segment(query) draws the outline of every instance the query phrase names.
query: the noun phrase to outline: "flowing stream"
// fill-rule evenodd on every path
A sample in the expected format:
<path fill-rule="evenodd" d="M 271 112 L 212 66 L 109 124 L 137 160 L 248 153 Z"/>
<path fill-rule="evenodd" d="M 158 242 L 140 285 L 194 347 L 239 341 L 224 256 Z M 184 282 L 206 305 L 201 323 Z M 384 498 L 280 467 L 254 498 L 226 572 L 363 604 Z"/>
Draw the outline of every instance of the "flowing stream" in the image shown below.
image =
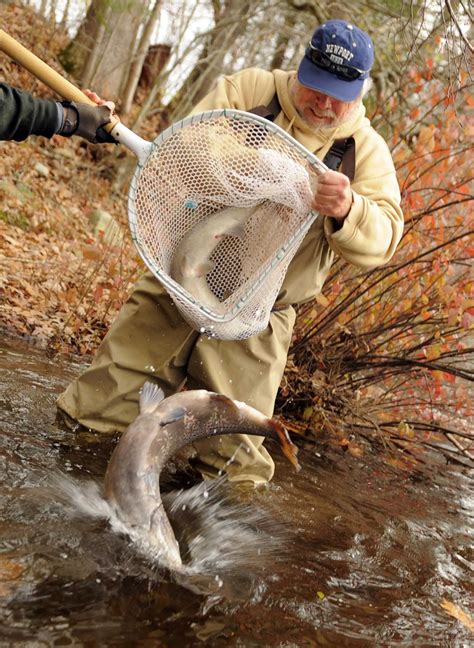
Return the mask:
<path fill-rule="evenodd" d="M 448 467 L 434 457 L 431 471 L 407 472 L 390 467 L 373 455 L 356 458 L 333 449 L 313 448 L 299 451 L 303 470 L 296 474 L 275 448 L 269 447 L 276 460 L 276 476 L 270 486 L 251 491 L 219 484 L 200 484 L 186 491 L 167 493 L 165 500 L 188 561 L 189 573 L 174 577 L 137 551 L 132 542 L 107 520 L 107 504 L 101 499 L 101 483 L 115 440 L 88 432 L 76 433 L 55 422 L 55 397 L 81 369 L 80 363 L 62 358 L 52 358 L 17 341 L 7 340 L 0 347 L 0 503 L 0 646 L 238 646 L 242 647 L 359 646 L 449 646 L 465 648 L 474 645 L 474 633 L 441 605 L 468 612 L 474 608 L 472 532 L 473 506 L 472 476 L 467 469 Z"/>

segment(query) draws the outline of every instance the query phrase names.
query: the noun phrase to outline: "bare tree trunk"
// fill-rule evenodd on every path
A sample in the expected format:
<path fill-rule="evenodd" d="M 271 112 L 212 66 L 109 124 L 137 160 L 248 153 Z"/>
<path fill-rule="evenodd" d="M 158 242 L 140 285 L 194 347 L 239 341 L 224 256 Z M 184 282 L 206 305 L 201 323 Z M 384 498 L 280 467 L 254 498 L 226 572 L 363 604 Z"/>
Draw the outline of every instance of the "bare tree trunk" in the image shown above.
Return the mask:
<path fill-rule="evenodd" d="M 66 29 L 69 19 L 69 15 L 71 7 L 71 0 L 66 0 L 66 2 L 63 13 L 60 25 L 62 29 Z"/>
<path fill-rule="evenodd" d="M 248 20 L 249 0 L 224 0 L 221 5 L 216 0 L 214 4 L 215 20 L 215 27 L 210 33 L 199 60 L 182 85 L 170 107 L 173 116 L 182 115 L 189 111 L 194 104 L 207 94 L 215 80 L 222 70 L 223 62 L 226 53 L 230 49 L 238 34 L 244 30 Z"/>
<path fill-rule="evenodd" d="M 96 46 L 93 46 L 85 60 L 81 76 L 81 82 L 84 87 L 88 87 L 91 86 L 91 80 L 98 63 L 99 51 L 97 44 L 102 42 L 105 36 L 106 28 L 105 22 L 101 22 L 98 26 L 96 34 Z"/>
<path fill-rule="evenodd" d="M 273 56 L 270 66 L 270 69 L 279 69 L 283 67 L 285 56 L 290 40 L 293 39 L 293 29 L 295 25 L 297 16 L 296 10 L 292 12 L 286 13 L 283 27 L 278 34 Z"/>
<path fill-rule="evenodd" d="M 142 105 L 140 110 L 133 123 L 131 128 L 138 129 L 141 123 L 146 117 L 161 91 L 162 85 L 169 76 L 169 71 L 165 72 L 162 68 L 150 88 L 149 93 Z M 175 22 L 173 26 L 173 33 L 176 43 L 180 42 L 190 25 L 195 16 L 196 11 L 199 6 L 199 2 L 196 2 L 191 8 L 189 14 L 181 13 L 179 22 Z M 171 58 L 172 53 L 171 49 L 168 58 Z M 175 60 L 175 66 L 180 60 Z"/>
<path fill-rule="evenodd" d="M 92 87 L 99 95 L 117 102 L 127 78 L 139 29 L 147 8 L 146 0 L 93 0 L 76 37 L 61 56 L 61 61 L 66 69 L 74 73 L 80 80 L 81 85 Z"/>
<path fill-rule="evenodd" d="M 97 93 L 115 101 L 119 100 L 128 75 L 138 33 L 147 5 L 141 0 L 136 0 L 123 7 L 119 2 L 110 7 L 103 36 L 95 43 L 92 55 L 95 59 L 95 65 L 91 67 L 91 73 L 88 85 L 93 86 Z"/>
<path fill-rule="evenodd" d="M 56 0 L 50 0 L 49 18 L 49 22 L 53 25 L 55 25 L 56 21 L 56 14 L 57 4 Z"/>
<path fill-rule="evenodd" d="M 161 9 L 162 0 L 156 0 L 146 25 L 136 54 L 130 68 L 122 99 L 121 112 L 124 116 L 130 111 L 140 77 L 143 66 L 148 50 L 152 35 L 158 21 Z"/>
<path fill-rule="evenodd" d="M 105 23 L 108 11 L 108 0 L 93 0 L 89 6 L 85 17 L 80 26 L 76 35 L 65 49 L 61 53 L 59 57 L 64 68 L 69 72 L 75 75 L 83 85 L 84 72 L 87 68 L 87 63 L 100 34 L 100 31 L 105 29 Z"/>
<path fill-rule="evenodd" d="M 46 18 L 47 12 L 47 7 L 48 3 L 47 0 L 41 0 L 40 9 L 39 7 L 39 12 L 42 17 Z"/>

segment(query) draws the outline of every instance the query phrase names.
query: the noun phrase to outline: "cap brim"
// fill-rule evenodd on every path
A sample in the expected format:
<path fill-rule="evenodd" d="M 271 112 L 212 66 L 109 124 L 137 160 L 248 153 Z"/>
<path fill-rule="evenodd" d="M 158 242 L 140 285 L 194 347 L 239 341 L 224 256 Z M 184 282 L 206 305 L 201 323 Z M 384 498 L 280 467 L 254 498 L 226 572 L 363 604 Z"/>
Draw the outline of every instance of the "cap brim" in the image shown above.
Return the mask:
<path fill-rule="evenodd" d="M 308 58 L 304 57 L 302 60 L 298 69 L 297 76 L 299 82 L 309 88 L 323 93 L 344 102 L 351 102 L 361 95 L 364 82 L 364 78 L 348 81 L 339 78 L 334 74 L 321 69 L 312 63 Z"/>

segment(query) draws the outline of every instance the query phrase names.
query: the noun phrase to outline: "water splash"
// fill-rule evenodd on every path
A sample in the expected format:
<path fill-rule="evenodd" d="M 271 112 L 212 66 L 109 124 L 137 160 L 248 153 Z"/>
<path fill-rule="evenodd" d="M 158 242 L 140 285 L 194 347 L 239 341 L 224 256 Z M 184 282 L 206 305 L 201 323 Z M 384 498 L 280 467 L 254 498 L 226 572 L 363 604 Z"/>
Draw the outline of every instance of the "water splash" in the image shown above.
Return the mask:
<path fill-rule="evenodd" d="M 206 576 L 216 589 L 223 588 L 223 576 L 247 576 L 250 581 L 278 556 L 282 541 L 288 536 L 288 531 L 266 511 L 245 500 L 247 493 L 229 484 L 223 477 L 211 482 L 202 482 L 186 490 L 173 491 L 163 495 L 162 500 L 178 541 L 184 565 L 181 575 L 196 576 Z M 102 486 L 93 480 L 80 481 L 61 473 L 54 473 L 51 486 L 55 489 L 56 496 L 70 515 L 107 520 L 113 532 L 129 537 L 131 548 L 144 557 L 155 567 L 167 567 L 161 554 L 151 550 L 145 539 L 145 533 L 139 529 L 129 527 L 120 519 L 104 497 Z"/>
<path fill-rule="evenodd" d="M 284 527 L 267 512 L 258 507 L 252 502 L 246 502 L 224 477 L 212 482 L 200 483 L 190 489 L 169 493 L 163 496 L 163 501 L 180 545 L 183 561 L 190 572 L 210 574 L 232 572 L 245 568 L 250 571 L 260 568 L 265 563 L 277 556 L 281 543 L 288 534 Z"/>

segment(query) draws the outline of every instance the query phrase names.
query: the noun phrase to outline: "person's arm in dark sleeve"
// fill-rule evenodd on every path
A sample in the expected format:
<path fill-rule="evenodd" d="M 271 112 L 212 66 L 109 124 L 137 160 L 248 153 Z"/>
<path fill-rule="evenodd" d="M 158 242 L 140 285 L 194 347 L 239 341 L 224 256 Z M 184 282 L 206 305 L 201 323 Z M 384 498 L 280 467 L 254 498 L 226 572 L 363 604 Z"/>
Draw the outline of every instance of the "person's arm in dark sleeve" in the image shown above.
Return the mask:
<path fill-rule="evenodd" d="M 50 138 L 59 130 L 62 122 L 62 116 L 55 101 L 46 99 L 34 98 L 28 93 L 11 87 L 6 84 L 0 83 L 0 140 L 10 140 L 21 141 L 32 135 L 40 135 Z"/>
<path fill-rule="evenodd" d="M 65 101 L 59 102 L 52 100 L 35 98 L 28 93 L 11 87 L 5 83 L 0 83 L 0 140 L 8 140 L 21 141 L 32 135 L 39 135 L 50 138 L 56 133 L 65 137 L 76 135 L 94 143 L 116 142 L 103 127 L 110 123 L 113 110 L 113 104 L 92 105 Z"/>

